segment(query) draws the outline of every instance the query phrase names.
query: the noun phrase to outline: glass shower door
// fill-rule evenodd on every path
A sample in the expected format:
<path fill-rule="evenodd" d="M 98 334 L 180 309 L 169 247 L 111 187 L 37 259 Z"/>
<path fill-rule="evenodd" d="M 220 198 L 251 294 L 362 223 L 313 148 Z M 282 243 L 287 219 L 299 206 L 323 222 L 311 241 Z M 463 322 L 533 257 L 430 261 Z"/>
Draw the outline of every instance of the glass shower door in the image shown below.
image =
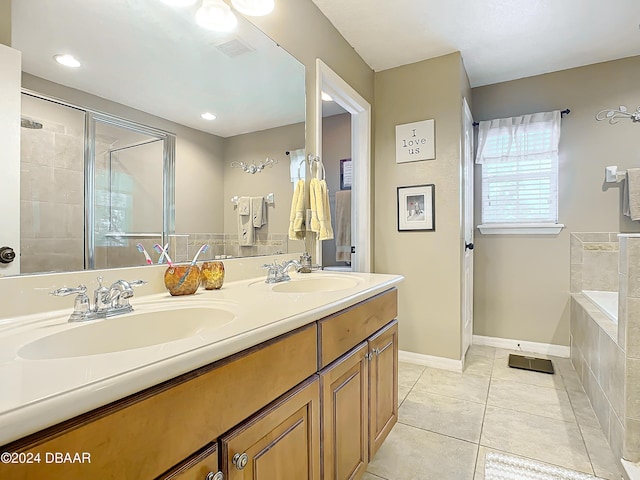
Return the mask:
<path fill-rule="evenodd" d="M 173 230 L 173 153 L 175 139 L 171 134 L 113 117 L 91 113 L 88 117 L 87 168 L 88 172 L 87 193 L 88 202 L 86 216 L 88 230 L 87 245 L 89 268 L 111 268 L 145 264 L 144 257 L 137 251 L 136 244 L 141 243 L 147 251 L 153 252 L 153 245 L 157 243 L 164 245 Z"/>

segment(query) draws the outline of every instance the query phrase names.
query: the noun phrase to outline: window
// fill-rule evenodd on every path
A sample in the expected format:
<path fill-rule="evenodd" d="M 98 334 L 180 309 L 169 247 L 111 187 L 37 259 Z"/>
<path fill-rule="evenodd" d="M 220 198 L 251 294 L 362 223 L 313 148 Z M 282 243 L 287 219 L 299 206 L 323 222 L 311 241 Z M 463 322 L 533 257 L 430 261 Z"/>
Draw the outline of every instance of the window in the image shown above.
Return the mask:
<path fill-rule="evenodd" d="M 560 111 L 551 112 L 480 122 L 476 163 L 481 165 L 482 171 L 481 191 L 482 195 L 482 224 L 478 227 L 482 233 L 558 233 L 563 226 L 558 224 L 558 147 L 560 132 Z"/>

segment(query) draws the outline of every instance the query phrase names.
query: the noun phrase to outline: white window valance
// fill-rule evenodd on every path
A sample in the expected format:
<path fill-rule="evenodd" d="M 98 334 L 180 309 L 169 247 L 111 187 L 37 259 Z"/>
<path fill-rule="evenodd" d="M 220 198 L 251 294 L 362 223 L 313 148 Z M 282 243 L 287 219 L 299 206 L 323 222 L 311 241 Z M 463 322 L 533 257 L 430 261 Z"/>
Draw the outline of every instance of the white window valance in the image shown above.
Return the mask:
<path fill-rule="evenodd" d="M 478 149 L 476 159 L 477 164 L 509 162 L 524 160 L 537 160 L 553 154 L 557 156 L 560 133 L 561 114 L 559 110 L 549 112 L 545 112 L 515 117 L 497 119 L 479 122 L 478 133 Z"/>

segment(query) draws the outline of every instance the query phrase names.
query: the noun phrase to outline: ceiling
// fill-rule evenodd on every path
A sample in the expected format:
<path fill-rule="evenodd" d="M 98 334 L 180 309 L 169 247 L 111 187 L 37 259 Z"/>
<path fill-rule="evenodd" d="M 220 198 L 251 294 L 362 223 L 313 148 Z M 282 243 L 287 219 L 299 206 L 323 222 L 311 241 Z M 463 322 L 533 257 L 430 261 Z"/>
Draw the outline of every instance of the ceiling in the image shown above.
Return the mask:
<path fill-rule="evenodd" d="M 380 71 L 460 51 L 472 86 L 479 86 L 631 56 L 640 55 L 640 0 L 373 0 L 312 0 L 374 71 Z"/>
<path fill-rule="evenodd" d="M 12 6 L 12 46 L 22 52 L 23 71 L 42 78 L 102 97 L 193 128 L 226 137 L 305 121 L 305 68 L 301 64 L 249 22 L 237 14 L 239 27 L 232 33 L 216 33 L 195 25 L 194 14 L 199 5 L 183 9 L 173 8 L 157 0 L 14 0 Z M 58 65 L 52 58 L 57 53 L 71 53 L 82 62 L 82 68 L 70 69 Z M 199 115 L 206 111 L 214 113 L 218 119 L 211 121 L 202 120 Z M 241 47 L 234 54 L 222 51 L 224 46 Z"/>

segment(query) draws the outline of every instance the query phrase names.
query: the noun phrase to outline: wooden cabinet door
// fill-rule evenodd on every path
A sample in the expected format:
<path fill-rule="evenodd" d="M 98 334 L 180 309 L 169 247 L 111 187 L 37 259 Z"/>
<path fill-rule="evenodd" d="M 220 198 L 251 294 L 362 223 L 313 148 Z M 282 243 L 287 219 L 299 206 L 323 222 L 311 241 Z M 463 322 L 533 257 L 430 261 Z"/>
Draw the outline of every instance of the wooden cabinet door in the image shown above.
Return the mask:
<path fill-rule="evenodd" d="M 369 459 L 373 457 L 397 421 L 398 413 L 398 322 L 395 320 L 369 339 L 369 351 L 372 355 L 369 367 Z"/>
<path fill-rule="evenodd" d="M 222 474 L 218 469 L 218 448 L 217 443 L 212 443 L 190 458 L 174 468 L 157 478 L 157 480 L 222 480 Z"/>
<path fill-rule="evenodd" d="M 367 437 L 368 421 L 367 417 L 368 399 L 368 342 L 364 342 L 320 372 L 320 379 L 322 402 L 323 480 L 343 480 L 360 478 L 364 473 L 368 460 L 368 442 Z"/>
<path fill-rule="evenodd" d="M 236 428 L 220 439 L 222 468 L 225 480 L 320 480 L 320 421 L 319 382 L 317 374 Z"/>

